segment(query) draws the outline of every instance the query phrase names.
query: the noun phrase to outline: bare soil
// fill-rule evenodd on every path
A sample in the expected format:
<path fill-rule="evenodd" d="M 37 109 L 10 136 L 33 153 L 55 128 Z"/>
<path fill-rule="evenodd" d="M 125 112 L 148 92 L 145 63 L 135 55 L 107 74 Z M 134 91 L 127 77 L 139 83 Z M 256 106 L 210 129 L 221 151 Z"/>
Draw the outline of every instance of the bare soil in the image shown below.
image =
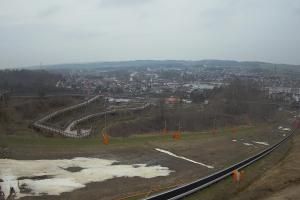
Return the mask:
<path fill-rule="evenodd" d="M 7 142 L 7 146 L 10 150 L 10 158 L 19 159 L 52 159 L 82 157 L 94 157 L 117 160 L 121 163 L 128 164 L 135 164 L 144 163 L 148 165 L 160 165 L 168 168 L 174 171 L 170 176 L 150 179 L 134 178 L 117 178 L 101 182 L 88 184 L 85 188 L 57 196 L 27 197 L 23 199 L 44 199 L 48 200 L 57 199 L 72 199 L 77 200 L 87 198 L 92 200 L 101 199 L 118 199 L 138 193 L 137 198 L 141 198 L 147 195 L 176 186 L 195 180 L 243 159 L 260 151 L 267 147 L 263 145 L 246 146 L 242 142 L 251 142 L 252 140 L 268 142 L 270 145 L 278 141 L 283 136 L 272 132 L 270 127 L 263 126 L 261 127 L 241 127 L 237 134 L 233 135 L 230 131 L 230 129 L 221 131 L 215 135 L 210 132 L 194 133 L 184 133 L 181 140 L 176 140 L 172 139 L 171 135 L 164 135 L 155 134 L 151 135 L 135 136 L 127 138 L 111 138 L 111 144 L 106 146 L 101 143 L 101 139 L 92 138 L 84 140 L 71 140 L 55 138 L 50 139 L 37 140 L 37 144 L 32 144 L 34 141 L 21 141 Z M 209 169 L 205 167 L 176 158 L 169 156 L 153 149 L 158 148 L 167 150 L 171 152 L 215 167 L 214 169 Z M 232 142 L 233 137 L 239 142 Z"/>

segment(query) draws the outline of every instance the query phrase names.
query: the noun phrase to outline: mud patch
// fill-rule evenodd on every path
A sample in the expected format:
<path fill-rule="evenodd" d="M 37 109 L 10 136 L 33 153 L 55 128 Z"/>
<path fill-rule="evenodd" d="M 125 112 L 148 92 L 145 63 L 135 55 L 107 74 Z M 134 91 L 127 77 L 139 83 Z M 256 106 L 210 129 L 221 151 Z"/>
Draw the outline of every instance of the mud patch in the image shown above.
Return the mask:
<path fill-rule="evenodd" d="M 29 188 L 28 187 L 26 184 L 21 184 L 19 187 L 20 193 L 27 194 L 33 193 L 31 192 L 33 191 Z"/>
<path fill-rule="evenodd" d="M 28 176 L 22 177 L 17 178 L 17 180 L 24 180 L 28 179 L 33 180 L 37 180 L 50 179 L 54 177 L 49 175 L 48 175 L 45 175 L 41 176 L 36 176 L 28 177 L 30 176 L 26 177 Z"/>
<path fill-rule="evenodd" d="M 61 168 L 65 170 L 73 173 L 74 172 L 79 172 L 83 170 L 84 169 L 86 168 L 78 167 L 70 167 L 66 168 Z"/>

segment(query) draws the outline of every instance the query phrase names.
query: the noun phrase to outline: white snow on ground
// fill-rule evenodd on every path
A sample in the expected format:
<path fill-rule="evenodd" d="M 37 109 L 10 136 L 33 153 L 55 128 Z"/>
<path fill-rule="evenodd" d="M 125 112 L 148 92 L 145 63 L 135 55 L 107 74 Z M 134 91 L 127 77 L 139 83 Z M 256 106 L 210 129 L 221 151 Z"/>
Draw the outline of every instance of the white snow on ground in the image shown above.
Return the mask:
<path fill-rule="evenodd" d="M 268 146 L 270 145 L 266 142 L 254 141 L 251 142 L 262 145 Z M 253 147 L 257 148 L 254 144 L 247 142 L 242 142 L 242 144 L 244 144 L 246 146 L 255 146 Z M 235 139 L 233 139 L 232 142 L 239 142 Z M 242 140 L 241 138 L 240 140 Z"/>
<path fill-rule="evenodd" d="M 248 143 L 242 143 L 247 146 L 252 146 L 254 144 Z"/>
<path fill-rule="evenodd" d="M 278 129 L 282 131 L 291 131 L 291 128 L 285 128 L 281 126 L 279 126 Z"/>
<path fill-rule="evenodd" d="M 254 143 L 263 145 L 268 146 L 270 145 L 266 142 L 252 141 Z M 246 142 L 241 142 L 246 146 L 254 146 L 255 148 L 254 144 L 253 144 Z M 236 142 L 238 141 L 234 139 L 233 141 L 232 139 L 232 142 Z M 242 140 L 241 138 L 240 140 Z"/>
<path fill-rule="evenodd" d="M 193 163 L 196 164 L 212 169 L 215 167 L 208 165 L 192 160 L 182 156 L 179 156 L 173 153 L 166 150 L 161 149 L 157 148 L 155 148 L 155 150 L 169 155 L 174 157 L 182 159 Z"/>
<path fill-rule="evenodd" d="M 168 176 L 172 171 L 165 167 L 159 165 L 155 166 L 148 166 L 145 164 L 141 164 L 127 165 L 117 164 L 117 161 L 94 158 L 73 158 L 75 159 L 51 160 L 22 160 L 0 159 L 0 179 L 4 180 L 0 184 L 3 190 L 7 196 L 10 188 L 13 186 L 17 193 L 18 198 L 26 196 L 39 196 L 44 194 L 53 195 L 59 195 L 64 192 L 70 192 L 77 189 L 84 188 L 87 183 L 104 181 L 110 179 L 120 177 L 133 177 L 152 178 L 160 176 Z M 24 188 L 30 192 L 27 193 L 20 193 L 20 188 Z M 72 172 L 67 169 L 71 167 L 76 167 L 76 172 Z M 17 178 L 21 178 L 19 182 Z M 48 176 L 46 177 L 39 177 L 41 176 Z"/>
<path fill-rule="evenodd" d="M 269 144 L 265 142 L 253 141 L 253 143 L 259 144 L 267 146 L 269 146 Z"/>

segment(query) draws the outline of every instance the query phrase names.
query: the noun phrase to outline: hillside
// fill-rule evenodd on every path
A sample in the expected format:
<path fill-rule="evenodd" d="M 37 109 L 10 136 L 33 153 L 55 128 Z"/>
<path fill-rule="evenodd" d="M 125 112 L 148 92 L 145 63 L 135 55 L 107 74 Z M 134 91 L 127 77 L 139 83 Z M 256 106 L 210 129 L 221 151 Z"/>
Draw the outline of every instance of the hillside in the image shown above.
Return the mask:
<path fill-rule="evenodd" d="M 200 60 L 196 61 L 182 60 L 136 60 L 134 61 L 128 61 L 106 62 L 102 62 L 80 63 L 58 64 L 53 65 L 33 66 L 29 67 L 35 69 L 39 68 L 46 69 L 91 69 L 106 68 L 115 67 L 197 67 L 201 66 L 212 67 L 228 67 L 259 68 L 268 68 L 272 67 L 272 71 L 276 67 L 278 67 L 290 70 L 296 70 L 300 72 L 299 65 L 276 64 L 263 62 L 249 61 L 245 61 L 223 60 Z"/>
<path fill-rule="evenodd" d="M 58 92 L 62 90 L 57 88 L 56 89 L 56 85 L 57 81 L 62 79 L 62 75 L 51 73 L 47 71 L 43 70 L 0 70 L 0 91 L 8 91 L 14 94 L 22 94 L 41 95 L 53 92 Z"/>

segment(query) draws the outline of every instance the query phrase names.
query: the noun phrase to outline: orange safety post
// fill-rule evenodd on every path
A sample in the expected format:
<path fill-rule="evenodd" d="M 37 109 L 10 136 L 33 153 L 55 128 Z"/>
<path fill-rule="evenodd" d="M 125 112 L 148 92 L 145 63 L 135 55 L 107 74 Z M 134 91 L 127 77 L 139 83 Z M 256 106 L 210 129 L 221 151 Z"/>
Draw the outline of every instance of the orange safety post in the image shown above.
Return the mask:
<path fill-rule="evenodd" d="M 180 131 L 175 131 L 177 132 L 174 132 L 172 136 L 173 138 L 174 139 L 179 140 L 177 139 L 181 139 L 181 135 Z"/>
<path fill-rule="evenodd" d="M 238 183 L 241 181 L 241 172 L 237 171 L 239 170 L 235 170 L 232 172 L 232 176 L 233 182 Z"/>
<path fill-rule="evenodd" d="M 103 144 L 108 145 L 110 141 L 109 142 L 109 137 L 107 133 L 104 133 L 102 134 Z"/>

